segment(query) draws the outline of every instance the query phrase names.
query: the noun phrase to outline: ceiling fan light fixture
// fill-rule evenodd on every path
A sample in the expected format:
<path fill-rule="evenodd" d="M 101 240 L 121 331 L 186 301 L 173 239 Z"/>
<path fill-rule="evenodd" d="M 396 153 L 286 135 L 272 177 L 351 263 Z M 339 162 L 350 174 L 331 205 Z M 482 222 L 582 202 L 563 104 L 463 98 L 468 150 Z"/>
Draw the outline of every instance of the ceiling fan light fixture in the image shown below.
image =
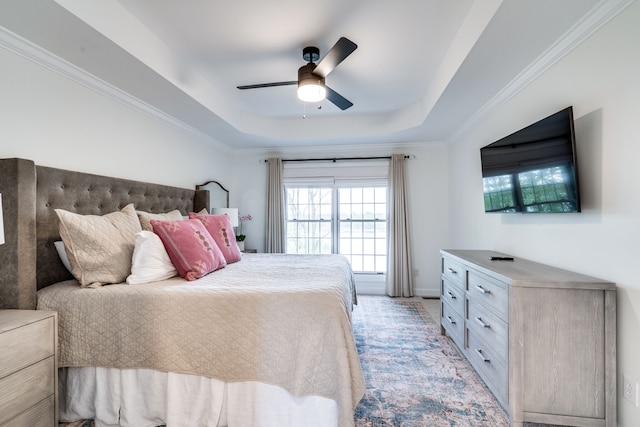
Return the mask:
<path fill-rule="evenodd" d="M 319 48 L 312 46 L 308 46 L 303 49 L 303 59 L 309 63 L 298 69 L 298 81 L 286 81 L 248 85 L 236 86 L 241 90 L 294 85 L 298 86 L 298 98 L 304 102 L 315 103 L 325 99 L 325 98 L 341 110 L 345 110 L 353 106 L 353 103 L 348 100 L 334 90 L 325 85 L 325 78 L 343 61 L 356 50 L 357 45 L 345 37 L 341 37 L 336 43 L 327 53 L 324 58 L 319 61 L 318 65 L 315 63 L 320 59 Z"/>
<path fill-rule="evenodd" d="M 297 94 L 299 99 L 305 102 L 318 102 L 326 98 L 326 88 L 323 81 L 316 81 L 314 82 L 299 82 Z"/>
<path fill-rule="evenodd" d="M 299 99 L 305 102 L 317 102 L 326 98 L 326 87 L 324 78 L 312 73 L 316 66 L 314 63 L 309 63 L 298 70 L 298 86 L 297 93 Z"/>

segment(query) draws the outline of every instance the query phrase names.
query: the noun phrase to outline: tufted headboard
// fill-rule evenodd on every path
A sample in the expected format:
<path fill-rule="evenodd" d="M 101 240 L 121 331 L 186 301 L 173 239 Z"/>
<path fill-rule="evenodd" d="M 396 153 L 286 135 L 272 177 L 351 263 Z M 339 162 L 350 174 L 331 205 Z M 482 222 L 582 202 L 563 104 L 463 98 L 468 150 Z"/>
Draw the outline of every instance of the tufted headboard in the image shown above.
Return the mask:
<path fill-rule="evenodd" d="M 60 261 L 53 242 L 60 239 L 58 218 L 54 210 L 58 208 L 82 214 L 101 215 L 118 210 L 132 202 L 136 209 L 154 213 L 166 212 L 177 209 L 184 215 L 191 211 L 198 211 L 204 208 L 209 209 L 208 190 L 193 190 L 71 171 L 35 165 L 32 161 L 20 159 L 0 159 L 0 191 L 3 195 L 6 242 L 0 249 L 0 308 L 35 308 L 35 290 L 72 277 Z"/>

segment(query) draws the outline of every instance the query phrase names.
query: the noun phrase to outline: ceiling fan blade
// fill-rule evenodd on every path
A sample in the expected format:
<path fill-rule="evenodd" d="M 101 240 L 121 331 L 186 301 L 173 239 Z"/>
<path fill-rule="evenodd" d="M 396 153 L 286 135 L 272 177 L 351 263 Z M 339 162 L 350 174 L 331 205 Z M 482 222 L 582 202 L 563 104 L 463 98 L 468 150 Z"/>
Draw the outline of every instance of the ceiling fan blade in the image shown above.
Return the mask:
<path fill-rule="evenodd" d="M 243 90 L 245 89 L 249 89 L 262 88 L 280 86 L 293 85 L 297 85 L 299 81 L 287 81 L 285 82 L 277 82 L 271 83 L 257 84 L 251 85 L 237 86 L 237 89 Z"/>
<path fill-rule="evenodd" d="M 342 110 L 345 110 L 354 105 L 352 103 L 329 87 L 326 87 L 327 93 L 327 99 L 335 105 Z"/>
<path fill-rule="evenodd" d="M 325 77 L 338 65 L 352 53 L 356 50 L 357 46 L 354 42 L 342 36 L 318 64 L 313 72 L 323 77 Z"/>

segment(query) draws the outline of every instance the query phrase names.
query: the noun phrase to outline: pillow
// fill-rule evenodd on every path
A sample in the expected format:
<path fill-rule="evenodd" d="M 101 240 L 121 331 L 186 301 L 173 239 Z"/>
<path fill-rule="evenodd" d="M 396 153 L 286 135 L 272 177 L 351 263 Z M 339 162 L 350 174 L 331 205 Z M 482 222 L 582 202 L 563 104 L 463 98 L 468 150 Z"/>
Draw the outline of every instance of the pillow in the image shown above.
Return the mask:
<path fill-rule="evenodd" d="M 129 204 L 120 211 L 107 214 L 102 216 L 94 215 L 83 215 L 66 211 L 61 209 L 54 209 L 60 221 L 59 228 L 61 237 L 65 247 L 72 273 L 82 287 L 96 287 L 104 284 L 124 282 L 131 270 L 131 261 L 135 244 L 136 233 L 142 230 L 133 205 Z"/>
<path fill-rule="evenodd" d="M 150 223 L 150 219 L 172 221 L 185 219 L 182 215 L 179 210 L 175 210 L 165 213 L 161 213 L 155 214 L 142 211 L 136 211 L 143 231 L 152 231 L 152 227 Z"/>
<path fill-rule="evenodd" d="M 186 220 L 168 221 L 150 220 L 154 231 L 160 237 L 171 260 L 181 277 L 191 281 L 199 278 L 226 265 L 225 259 L 215 242 L 202 223 L 194 218 Z"/>
<path fill-rule="evenodd" d="M 197 219 L 201 221 L 216 243 L 222 252 L 228 264 L 240 261 L 242 256 L 237 244 L 230 218 L 226 215 L 210 215 L 190 212 L 188 217 Z"/>
<path fill-rule="evenodd" d="M 208 212 L 206 208 L 202 208 L 204 209 L 200 209 L 202 210 L 197 213 L 199 214 L 208 214 Z M 188 215 L 181 217 L 184 219 L 189 219 L 189 215 Z"/>
<path fill-rule="evenodd" d="M 131 275 L 127 277 L 126 282 L 130 285 L 152 282 L 167 279 L 176 276 L 178 273 L 175 268 L 170 259 L 159 236 L 152 232 L 144 230 L 136 234 L 135 246 L 132 259 Z"/>
<path fill-rule="evenodd" d="M 61 261 L 65 267 L 70 273 L 72 272 L 68 257 L 65 250 L 63 241 L 55 241 L 54 244 L 56 250 Z"/>

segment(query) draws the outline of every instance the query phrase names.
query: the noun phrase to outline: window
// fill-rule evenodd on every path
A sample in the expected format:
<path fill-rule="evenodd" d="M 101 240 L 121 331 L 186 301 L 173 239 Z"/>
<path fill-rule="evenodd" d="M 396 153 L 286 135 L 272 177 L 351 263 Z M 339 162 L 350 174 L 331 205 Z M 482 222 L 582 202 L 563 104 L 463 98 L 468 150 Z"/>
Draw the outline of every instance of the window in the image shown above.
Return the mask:
<path fill-rule="evenodd" d="M 338 233 L 339 237 L 339 244 L 338 253 L 345 255 L 350 261 L 354 271 L 363 272 L 386 272 L 387 230 L 387 187 L 353 187 L 338 189 L 339 221 Z"/>
<path fill-rule="evenodd" d="M 350 261 L 355 273 L 385 273 L 387 261 L 387 186 L 344 186 L 324 187 L 286 186 L 286 229 L 287 253 L 304 253 L 319 254 L 337 253 L 345 255 Z"/>
<path fill-rule="evenodd" d="M 286 195 L 286 253 L 327 254 L 333 253 L 332 223 L 333 199 L 333 190 L 329 188 L 287 188 Z"/>

